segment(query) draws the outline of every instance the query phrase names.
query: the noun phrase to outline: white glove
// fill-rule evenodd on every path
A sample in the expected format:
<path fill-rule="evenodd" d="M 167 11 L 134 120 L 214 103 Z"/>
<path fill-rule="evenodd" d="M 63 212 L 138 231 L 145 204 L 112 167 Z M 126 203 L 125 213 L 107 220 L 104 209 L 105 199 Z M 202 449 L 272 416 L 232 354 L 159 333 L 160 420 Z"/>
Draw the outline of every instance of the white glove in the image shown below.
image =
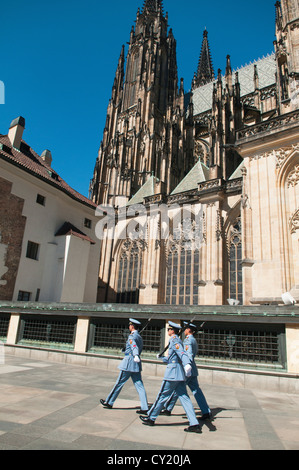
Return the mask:
<path fill-rule="evenodd" d="M 186 376 L 189 377 L 190 377 L 192 372 L 192 368 L 190 364 L 188 364 L 184 366 Z"/>
<path fill-rule="evenodd" d="M 140 359 L 139 356 L 135 355 L 137 356 L 134 356 L 134 362 L 139 363 L 140 363 Z"/>

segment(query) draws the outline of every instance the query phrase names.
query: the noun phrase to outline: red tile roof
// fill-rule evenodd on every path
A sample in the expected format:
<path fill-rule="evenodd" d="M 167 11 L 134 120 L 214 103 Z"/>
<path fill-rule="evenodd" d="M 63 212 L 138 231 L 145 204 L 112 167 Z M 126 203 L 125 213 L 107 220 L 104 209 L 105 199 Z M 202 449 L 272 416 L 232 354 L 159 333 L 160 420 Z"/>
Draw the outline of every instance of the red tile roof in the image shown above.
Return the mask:
<path fill-rule="evenodd" d="M 96 209 L 96 205 L 91 200 L 74 190 L 27 144 L 22 140 L 20 151 L 14 148 L 11 143 L 8 135 L 0 135 L 0 158 L 15 165 L 41 179 L 55 187 L 59 190 L 62 191 L 72 198 L 83 204 Z"/>

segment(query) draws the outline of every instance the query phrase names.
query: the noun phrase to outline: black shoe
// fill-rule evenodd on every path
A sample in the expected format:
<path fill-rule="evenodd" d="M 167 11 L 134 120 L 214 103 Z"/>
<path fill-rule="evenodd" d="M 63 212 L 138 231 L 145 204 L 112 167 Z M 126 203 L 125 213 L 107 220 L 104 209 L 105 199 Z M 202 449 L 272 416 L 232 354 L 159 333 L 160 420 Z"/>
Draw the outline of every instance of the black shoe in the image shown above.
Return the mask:
<path fill-rule="evenodd" d="M 202 420 L 212 419 L 212 414 L 210 413 L 206 413 L 204 414 L 200 417 L 198 418 Z"/>
<path fill-rule="evenodd" d="M 189 427 L 184 429 L 185 432 L 196 433 L 201 433 L 201 429 L 199 425 L 192 425 L 194 426 L 189 426 Z"/>
<path fill-rule="evenodd" d="M 100 402 L 103 406 L 104 407 L 110 409 L 112 409 L 112 405 L 108 404 L 105 400 L 101 399 Z"/>
<path fill-rule="evenodd" d="M 154 426 L 155 423 L 156 422 L 147 417 L 141 416 L 140 417 L 141 421 L 142 419 L 143 424 L 150 426 Z"/>
<path fill-rule="evenodd" d="M 160 414 L 163 415 L 170 416 L 171 414 L 171 412 L 165 409 L 161 411 Z"/>
<path fill-rule="evenodd" d="M 139 414 L 147 415 L 148 414 L 148 410 L 144 410 L 140 409 L 141 410 L 137 410 L 136 413 Z"/>

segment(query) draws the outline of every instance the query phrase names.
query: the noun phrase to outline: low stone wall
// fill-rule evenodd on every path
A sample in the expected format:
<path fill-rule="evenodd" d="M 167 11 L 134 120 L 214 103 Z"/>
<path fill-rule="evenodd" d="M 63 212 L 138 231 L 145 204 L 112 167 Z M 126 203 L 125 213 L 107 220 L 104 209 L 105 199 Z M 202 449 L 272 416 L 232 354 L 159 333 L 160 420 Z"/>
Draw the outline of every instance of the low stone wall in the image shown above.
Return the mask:
<path fill-rule="evenodd" d="M 299 394 L 299 374 L 293 374 L 284 372 L 252 370 L 238 368 L 204 365 L 198 365 L 200 384 L 206 384 L 224 386 L 236 388 L 256 389 L 280 392 L 284 393 Z M 33 360 L 56 362 L 79 366 L 112 371 L 116 372 L 122 356 L 113 356 L 83 353 L 79 353 L 68 351 L 52 350 L 14 345 L 5 345 L 5 354 L 29 358 Z M 143 375 L 154 376 L 163 378 L 165 370 L 165 366 L 159 361 L 143 359 Z"/>

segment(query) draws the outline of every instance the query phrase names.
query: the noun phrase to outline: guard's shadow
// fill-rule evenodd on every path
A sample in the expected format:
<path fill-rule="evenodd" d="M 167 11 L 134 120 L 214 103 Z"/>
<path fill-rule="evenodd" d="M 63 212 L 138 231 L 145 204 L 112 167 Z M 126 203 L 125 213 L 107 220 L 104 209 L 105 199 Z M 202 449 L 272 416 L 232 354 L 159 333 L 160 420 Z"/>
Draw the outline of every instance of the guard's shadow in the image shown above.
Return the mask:
<path fill-rule="evenodd" d="M 226 411 L 229 409 L 219 407 L 217 408 L 215 408 L 211 409 L 211 418 L 209 419 L 202 420 L 201 418 L 201 414 L 198 416 L 196 417 L 198 418 L 200 427 L 202 433 L 202 429 L 205 425 L 209 430 L 210 432 L 214 432 L 217 431 L 217 428 L 214 423 L 218 418 L 216 418 L 222 411 Z M 186 414 L 182 414 L 183 418 L 186 418 Z"/>

